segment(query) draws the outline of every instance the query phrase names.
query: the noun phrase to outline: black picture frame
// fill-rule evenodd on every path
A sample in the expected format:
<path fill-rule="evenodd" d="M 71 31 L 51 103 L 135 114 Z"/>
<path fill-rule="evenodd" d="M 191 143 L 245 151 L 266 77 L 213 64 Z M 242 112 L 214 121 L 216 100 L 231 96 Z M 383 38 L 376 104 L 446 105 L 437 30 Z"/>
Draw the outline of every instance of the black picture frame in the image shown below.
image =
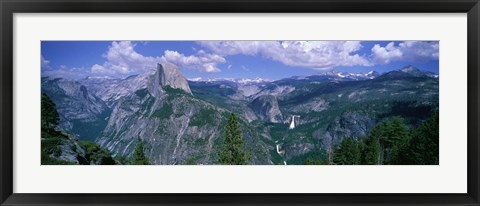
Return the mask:
<path fill-rule="evenodd" d="M 479 21 L 480 6 L 478 0 L 355 0 L 252 0 L 248 1 L 230 0 L 100 0 L 69 1 L 64 0 L 0 0 L 1 19 L 0 56 L 1 67 L 0 112 L 1 116 L 0 123 L 0 198 L 1 205 L 225 205 L 229 204 L 240 205 L 480 205 L 479 180 L 479 126 L 478 122 L 479 114 L 479 50 L 480 46 Z M 13 193 L 13 109 L 15 105 L 13 101 L 13 14 L 18 13 L 115 13 L 113 12 L 140 13 L 151 13 L 155 12 L 178 13 L 196 12 L 204 13 L 211 12 L 216 13 L 225 12 L 253 13 L 257 12 L 276 13 L 337 12 L 372 13 L 415 13 L 419 12 L 432 13 L 467 13 L 468 17 L 468 140 L 468 192 L 464 194 L 25 194 Z"/>

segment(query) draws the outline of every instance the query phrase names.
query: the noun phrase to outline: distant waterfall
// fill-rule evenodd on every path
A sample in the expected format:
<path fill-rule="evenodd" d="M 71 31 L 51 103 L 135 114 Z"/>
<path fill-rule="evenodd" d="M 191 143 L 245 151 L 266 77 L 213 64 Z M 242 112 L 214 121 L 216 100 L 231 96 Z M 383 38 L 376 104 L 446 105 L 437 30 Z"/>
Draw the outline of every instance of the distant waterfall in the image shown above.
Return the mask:
<path fill-rule="evenodd" d="M 285 138 L 288 138 L 289 134 L 288 129 L 285 134 L 287 134 L 283 137 L 282 142 L 284 143 L 276 144 L 276 151 L 283 159 L 283 164 L 286 165 L 287 165 L 287 162 L 285 154 L 286 152 L 286 146 L 282 145 L 285 143 Z M 289 127 L 289 129 L 293 129 L 296 127 L 295 118 L 296 117 L 301 117 L 298 115 L 292 115 L 291 121 Z M 275 143 L 277 143 L 276 141 Z"/>
<path fill-rule="evenodd" d="M 276 150 L 277 154 L 281 155 L 280 156 L 284 155 L 285 151 L 283 150 L 281 145 L 280 144 L 276 144 Z"/>
<path fill-rule="evenodd" d="M 292 120 L 290 124 L 289 129 L 294 129 L 295 127 L 295 115 L 292 115 Z"/>

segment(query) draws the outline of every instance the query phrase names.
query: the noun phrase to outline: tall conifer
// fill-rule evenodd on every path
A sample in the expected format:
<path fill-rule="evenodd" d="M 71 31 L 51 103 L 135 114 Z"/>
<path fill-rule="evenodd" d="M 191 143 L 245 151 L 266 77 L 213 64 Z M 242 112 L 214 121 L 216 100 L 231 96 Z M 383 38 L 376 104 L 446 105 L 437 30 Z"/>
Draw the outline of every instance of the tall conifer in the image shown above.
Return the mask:
<path fill-rule="evenodd" d="M 241 132 L 239 123 L 237 121 L 235 114 L 232 112 L 229 118 L 225 130 L 225 132 L 222 138 L 223 142 L 222 148 L 219 151 L 219 163 L 229 165 L 243 165 L 248 164 L 249 156 L 246 152 L 244 148 L 244 144 L 243 137 Z"/>
<path fill-rule="evenodd" d="M 132 155 L 131 160 L 131 164 L 134 165 L 148 165 L 150 164 L 148 158 L 145 156 L 144 151 L 143 143 L 140 137 L 141 136 L 138 136 L 134 152 Z"/>

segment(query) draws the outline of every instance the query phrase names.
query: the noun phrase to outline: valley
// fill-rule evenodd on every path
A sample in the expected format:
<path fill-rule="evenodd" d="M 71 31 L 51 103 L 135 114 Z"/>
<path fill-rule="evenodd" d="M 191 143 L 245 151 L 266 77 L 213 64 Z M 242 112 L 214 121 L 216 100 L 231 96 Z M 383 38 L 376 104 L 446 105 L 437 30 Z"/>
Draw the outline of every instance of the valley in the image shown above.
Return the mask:
<path fill-rule="evenodd" d="M 156 69 L 125 78 L 99 77 L 89 77 L 79 80 L 72 80 L 64 78 L 42 77 L 42 93 L 46 94 L 55 105 L 59 118 L 58 129 L 69 133 L 68 138 L 95 142 L 102 151 L 108 151 L 118 164 L 129 164 L 123 160 L 129 158 L 134 151 L 138 136 L 143 142 L 143 151 L 153 165 L 182 165 L 186 164 L 207 165 L 218 164 L 218 152 L 221 145 L 220 141 L 231 113 L 236 114 L 245 145 L 245 149 L 250 156 L 249 165 L 290 165 L 319 164 L 339 164 L 333 154 L 340 145 L 346 144 L 345 139 L 351 139 L 355 142 L 368 142 L 369 137 L 375 133 L 376 126 L 381 125 L 392 118 L 401 117 L 407 130 L 419 129 L 439 108 L 439 80 L 438 75 L 423 71 L 410 65 L 383 73 L 372 71 L 365 73 L 352 73 L 331 71 L 308 76 L 295 76 L 274 81 L 261 79 L 210 79 L 206 80 L 186 79 L 177 65 L 169 63 L 157 64 Z M 60 150 L 60 155 L 47 154 L 53 158 L 78 164 L 73 150 L 67 159 Z M 91 159 L 87 164 L 95 164 L 103 161 Z M 382 160 L 388 161 L 388 156 L 380 156 Z M 86 147 L 74 146 L 84 151 Z"/>

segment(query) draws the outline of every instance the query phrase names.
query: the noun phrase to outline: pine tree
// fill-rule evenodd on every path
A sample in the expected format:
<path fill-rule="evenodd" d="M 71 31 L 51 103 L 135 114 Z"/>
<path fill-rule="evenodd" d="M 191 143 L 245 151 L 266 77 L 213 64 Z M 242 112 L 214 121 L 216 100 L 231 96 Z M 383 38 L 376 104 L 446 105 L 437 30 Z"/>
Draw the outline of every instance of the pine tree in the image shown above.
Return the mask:
<path fill-rule="evenodd" d="M 55 103 L 51 101 L 49 97 L 44 93 L 42 93 L 41 98 L 41 128 L 44 129 L 52 129 L 59 124 L 59 115 L 56 109 L 56 107 Z"/>
<path fill-rule="evenodd" d="M 355 141 L 350 137 L 345 137 L 337 148 L 334 149 L 333 156 L 333 161 L 335 164 L 344 165 L 356 165 L 360 164 L 361 153 L 357 142 Z"/>
<path fill-rule="evenodd" d="M 305 161 L 305 165 L 322 165 L 322 161 L 318 158 L 315 158 L 311 156 L 310 156 L 308 157 L 307 157 Z"/>
<path fill-rule="evenodd" d="M 249 157 L 244 148 L 243 136 L 242 135 L 239 124 L 234 113 L 231 113 L 227 124 L 225 130 L 225 132 L 222 138 L 223 142 L 222 149 L 221 147 L 218 154 L 219 156 L 219 163 L 227 165 L 243 165 L 248 164 L 250 158 Z"/>
<path fill-rule="evenodd" d="M 402 140 L 403 140 L 409 136 L 409 132 L 404 122 L 404 119 L 400 117 L 393 117 L 388 119 L 387 119 L 375 127 L 372 131 L 372 135 L 378 137 L 382 145 L 386 148 L 390 148 L 392 147 Z"/>
<path fill-rule="evenodd" d="M 145 156 L 144 151 L 143 143 L 140 137 L 141 136 L 138 136 L 137 141 L 134 152 L 132 155 L 131 160 L 131 164 L 134 165 L 148 165 L 150 164 L 148 158 Z"/>
<path fill-rule="evenodd" d="M 380 160 L 380 156 L 381 148 L 379 138 L 375 137 L 370 137 L 370 136 L 365 138 L 365 145 L 362 151 L 362 164 L 371 165 L 376 165 L 381 163 Z"/>
<path fill-rule="evenodd" d="M 425 121 L 422 125 L 413 132 L 412 137 L 409 143 L 408 152 L 404 152 L 410 156 L 403 158 L 407 160 L 402 163 L 407 164 L 413 164 L 420 165 L 424 164 L 426 165 L 439 164 L 439 112 L 434 112 L 430 118 Z"/>
<path fill-rule="evenodd" d="M 387 119 L 383 121 L 374 128 L 372 129 L 371 136 L 373 138 L 378 138 L 380 145 L 380 164 L 395 164 L 396 159 L 399 154 L 399 147 L 403 142 L 407 141 L 410 137 L 409 131 L 404 122 L 404 119 L 400 117 L 393 117 Z"/>

